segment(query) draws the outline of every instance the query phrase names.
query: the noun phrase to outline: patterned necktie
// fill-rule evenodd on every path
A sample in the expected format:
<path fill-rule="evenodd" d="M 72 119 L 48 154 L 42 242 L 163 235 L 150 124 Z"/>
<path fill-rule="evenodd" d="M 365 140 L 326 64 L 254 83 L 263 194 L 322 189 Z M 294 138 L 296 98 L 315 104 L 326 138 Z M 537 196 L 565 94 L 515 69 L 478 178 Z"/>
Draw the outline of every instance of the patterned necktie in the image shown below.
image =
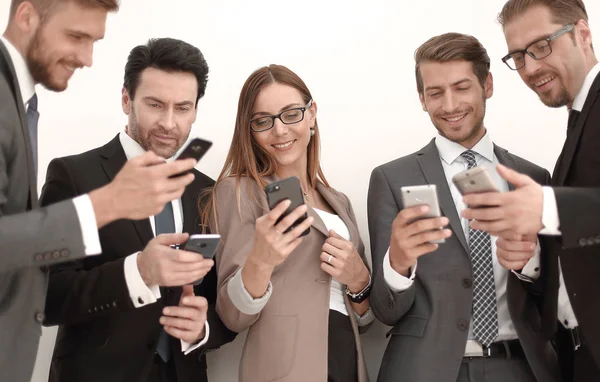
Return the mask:
<path fill-rule="evenodd" d="M 165 206 L 162 212 L 155 216 L 155 225 L 156 235 L 164 233 L 175 233 L 175 224 L 172 203 L 168 202 Z M 157 343 L 156 351 L 163 361 L 166 363 L 170 360 L 171 354 L 170 352 L 169 337 L 168 333 L 162 327 L 161 329 Z"/>
<path fill-rule="evenodd" d="M 30 137 L 31 145 L 33 156 L 35 172 L 37 176 L 38 160 L 38 126 L 39 114 L 37 110 L 38 102 L 37 96 L 34 92 L 34 95 L 29 99 L 28 107 L 26 112 L 26 116 Z"/>
<path fill-rule="evenodd" d="M 498 325 L 496 301 L 496 295 L 493 270 L 491 240 L 488 232 L 475 230 L 469 227 L 469 246 L 473 272 L 473 333 L 476 340 L 486 347 L 490 345 L 498 335 Z M 461 155 L 467 162 L 469 170 L 477 166 L 474 153 L 470 150 L 466 150 Z"/>

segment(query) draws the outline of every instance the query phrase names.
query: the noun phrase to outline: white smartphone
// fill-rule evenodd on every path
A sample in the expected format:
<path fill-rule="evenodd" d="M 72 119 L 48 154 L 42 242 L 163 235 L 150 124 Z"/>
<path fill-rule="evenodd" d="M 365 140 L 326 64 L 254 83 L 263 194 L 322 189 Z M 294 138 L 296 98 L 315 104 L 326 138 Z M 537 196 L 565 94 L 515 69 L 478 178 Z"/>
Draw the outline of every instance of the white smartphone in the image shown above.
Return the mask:
<path fill-rule="evenodd" d="M 465 195 L 470 193 L 497 192 L 499 191 L 489 173 L 485 167 L 479 166 L 457 174 L 452 177 L 452 181 L 462 195 Z"/>
<path fill-rule="evenodd" d="M 435 184 L 428 185 L 410 186 L 401 187 L 401 192 L 403 208 L 408 208 L 423 205 L 429 206 L 429 212 L 425 215 L 408 223 L 411 223 L 417 220 L 429 218 L 441 217 L 441 212 L 437 195 L 437 189 Z M 445 239 L 441 239 L 430 242 L 437 244 L 444 243 Z M 442 227 L 438 228 L 442 230 Z"/>
<path fill-rule="evenodd" d="M 216 253 L 217 248 L 221 238 L 220 234 L 194 234 L 196 235 L 191 235 L 187 242 L 185 243 L 184 250 L 198 253 L 202 255 L 205 259 L 213 259 Z M 203 280 L 203 278 L 193 283 L 193 285 L 199 285 Z"/>

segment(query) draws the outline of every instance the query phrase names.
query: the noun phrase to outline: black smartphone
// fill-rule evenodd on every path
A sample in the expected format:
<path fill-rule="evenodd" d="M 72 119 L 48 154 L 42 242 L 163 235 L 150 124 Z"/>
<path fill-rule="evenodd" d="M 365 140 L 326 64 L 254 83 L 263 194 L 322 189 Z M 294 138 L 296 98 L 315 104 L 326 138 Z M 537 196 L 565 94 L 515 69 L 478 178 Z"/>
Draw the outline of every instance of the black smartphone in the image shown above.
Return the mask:
<path fill-rule="evenodd" d="M 198 162 L 205 154 L 212 145 L 212 142 L 199 138 L 194 138 L 185 148 L 175 159 L 176 160 L 192 158 L 196 159 Z M 173 175 L 169 178 L 171 178 L 182 176 L 192 171 L 188 171 L 179 174 Z"/>
<path fill-rule="evenodd" d="M 194 235 L 191 235 L 187 242 L 186 242 L 184 246 L 184 250 L 198 253 L 202 255 L 205 259 L 213 259 L 216 253 L 217 248 L 221 238 L 220 234 L 198 234 Z M 203 278 L 193 283 L 193 285 L 199 285 L 203 280 Z"/>
<path fill-rule="evenodd" d="M 291 203 L 282 216 L 277 220 L 276 224 L 298 207 L 304 204 L 304 201 L 302 191 L 298 177 L 290 177 L 288 178 L 271 183 L 265 187 L 265 191 L 270 209 L 274 209 L 277 204 L 286 199 L 290 199 Z M 308 217 L 307 213 L 306 213 L 293 223 L 284 233 L 286 233 L 293 229 Z M 300 236 L 305 236 L 311 231 L 309 226 Z"/>

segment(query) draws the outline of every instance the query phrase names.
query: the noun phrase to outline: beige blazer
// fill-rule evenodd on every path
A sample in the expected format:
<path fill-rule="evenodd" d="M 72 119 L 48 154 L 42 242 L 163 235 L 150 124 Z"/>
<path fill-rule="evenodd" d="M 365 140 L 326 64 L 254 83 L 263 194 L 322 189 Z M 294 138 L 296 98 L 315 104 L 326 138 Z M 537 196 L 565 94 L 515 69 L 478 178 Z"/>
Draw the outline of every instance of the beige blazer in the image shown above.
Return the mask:
<path fill-rule="evenodd" d="M 274 272 L 271 279 L 272 293 L 264 308 L 256 314 L 244 314 L 233 303 L 231 293 L 242 293 L 241 288 L 228 288 L 228 284 L 242 267 L 253 245 L 256 219 L 269 211 L 265 193 L 253 180 L 242 178 L 240 189 L 241 197 L 237 200 L 235 178 L 227 178 L 217 186 L 216 193 L 217 225 L 213 221 L 211 229 L 223 237 L 216 256 L 218 279 L 217 311 L 227 327 L 236 332 L 248 331 L 239 369 L 239 381 L 244 382 L 278 381 L 285 382 L 327 381 L 328 355 L 328 324 L 331 277 L 320 268 L 320 258 L 321 248 L 328 236 L 328 231 L 316 212 L 309 206 L 308 215 L 314 217 L 314 222 L 309 233 L 295 251 Z M 353 210 L 349 201 L 345 195 L 319 183 L 317 189 L 348 227 L 351 240 L 365 262 L 364 247 L 359 235 Z M 349 301 L 346 296 L 346 304 L 354 333 L 358 358 L 358 373 L 360 382 L 367 382 L 368 378 L 360 341 L 358 327 Z"/>

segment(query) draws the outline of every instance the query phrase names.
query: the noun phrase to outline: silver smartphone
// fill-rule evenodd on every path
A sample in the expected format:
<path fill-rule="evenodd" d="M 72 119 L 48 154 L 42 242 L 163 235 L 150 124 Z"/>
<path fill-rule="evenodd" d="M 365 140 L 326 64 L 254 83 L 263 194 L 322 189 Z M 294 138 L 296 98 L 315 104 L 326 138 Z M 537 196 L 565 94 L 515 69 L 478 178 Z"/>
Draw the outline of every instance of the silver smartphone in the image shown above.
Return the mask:
<path fill-rule="evenodd" d="M 480 166 L 464 171 L 453 176 L 452 181 L 462 195 L 472 193 L 495 192 L 499 191 L 489 173 L 485 167 Z"/>
<path fill-rule="evenodd" d="M 409 186 L 401 187 L 401 192 L 403 208 L 408 208 L 423 205 L 429 206 L 429 213 L 409 222 L 411 223 L 417 220 L 437 217 L 441 217 L 441 212 L 437 195 L 437 190 L 436 185 L 432 184 L 430 185 Z M 437 244 L 444 243 L 445 239 L 441 239 L 430 242 Z"/>
<path fill-rule="evenodd" d="M 184 250 L 198 253 L 202 255 L 205 259 L 213 259 L 216 253 L 217 248 L 221 238 L 220 234 L 194 234 L 196 235 L 191 235 L 187 242 L 185 243 Z M 200 279 L 193 283 L 193 285 L 199 285 L 203 279 Z"/>

